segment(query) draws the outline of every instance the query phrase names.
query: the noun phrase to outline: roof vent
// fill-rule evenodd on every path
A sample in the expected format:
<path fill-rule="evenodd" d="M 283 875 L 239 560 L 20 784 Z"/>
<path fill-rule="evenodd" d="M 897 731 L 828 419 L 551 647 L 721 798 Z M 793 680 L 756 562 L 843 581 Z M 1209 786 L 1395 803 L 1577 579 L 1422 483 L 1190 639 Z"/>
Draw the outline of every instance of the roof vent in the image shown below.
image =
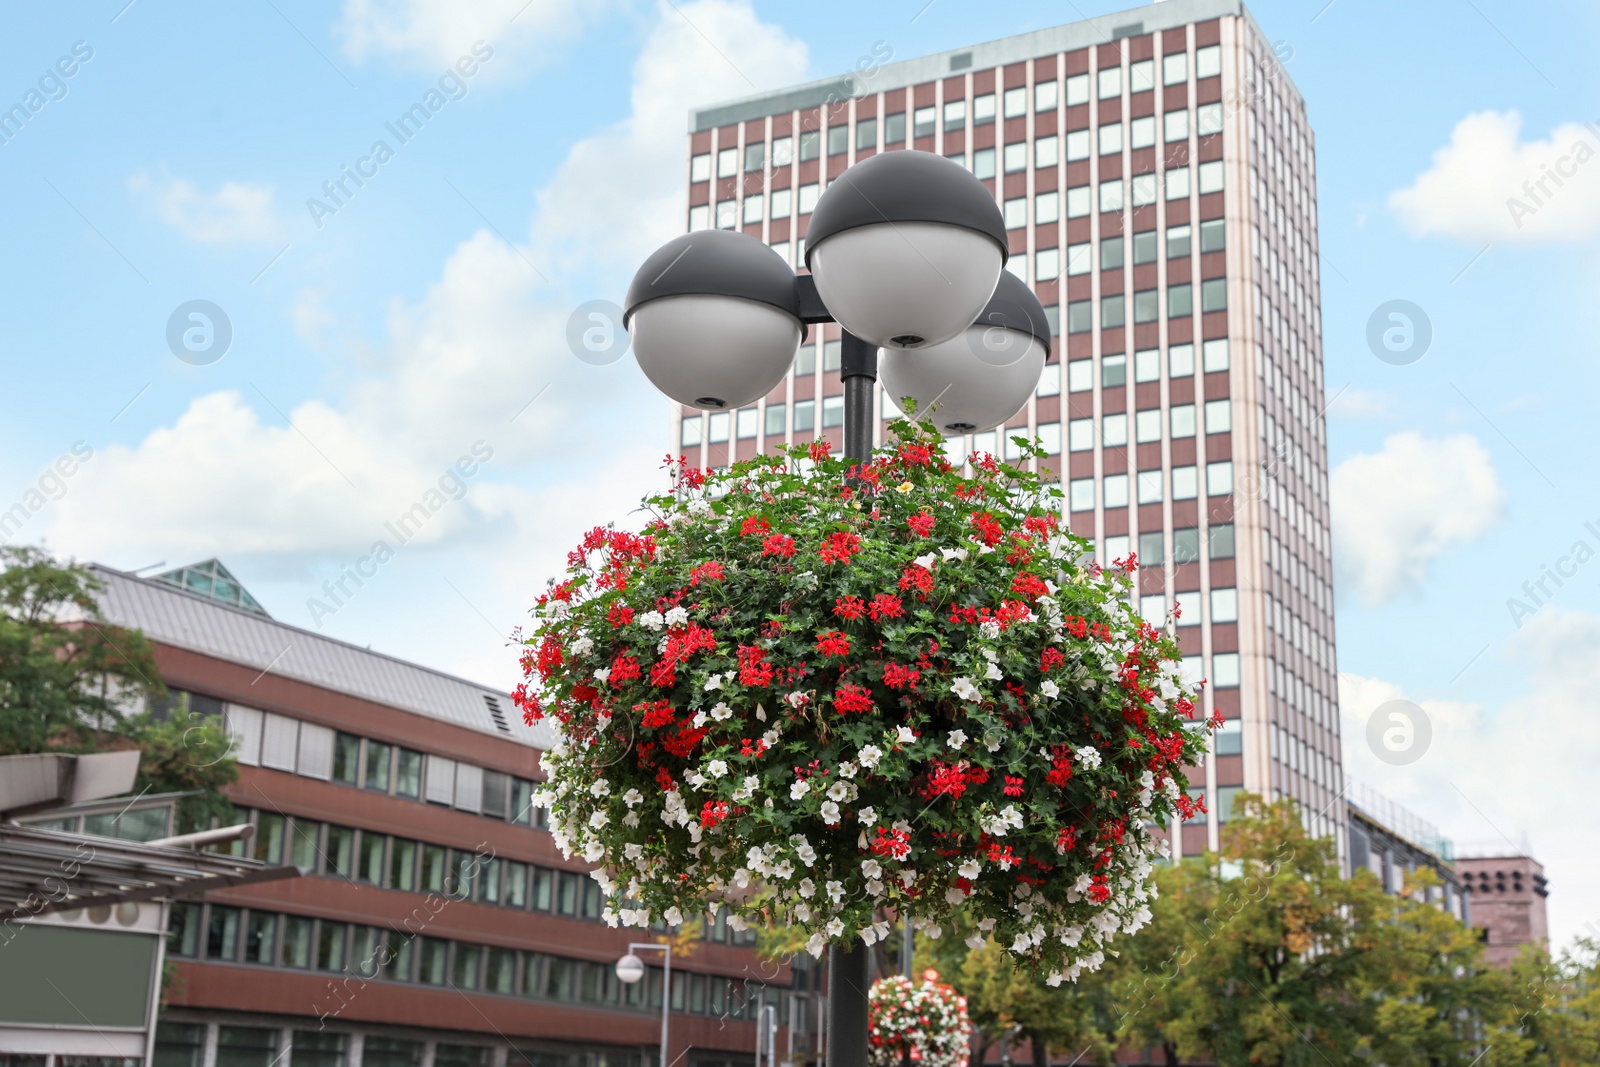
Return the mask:
<path fill-rule="evenodd" d="M 1119 40 L 1124 38 L 1143 35 L 1144 29 L 1142 21 L 1127 24 L 1114 28 L 1112 32 L 1112 40 Z"/>
<path fill-rule="evenodd" d="M 949 63 L 949 70 L 953 72 L 969 69 L 972 65 L 973 59 L 973 53 L 969 51 L 958 53 L 950 56 Z"/>
<path fill-rule="evenodd" d="M 511 731 L 507 720 L 496 697 L 489 694 L 484 694 L 484 702 L 499 731 L 509 735 Z"/>

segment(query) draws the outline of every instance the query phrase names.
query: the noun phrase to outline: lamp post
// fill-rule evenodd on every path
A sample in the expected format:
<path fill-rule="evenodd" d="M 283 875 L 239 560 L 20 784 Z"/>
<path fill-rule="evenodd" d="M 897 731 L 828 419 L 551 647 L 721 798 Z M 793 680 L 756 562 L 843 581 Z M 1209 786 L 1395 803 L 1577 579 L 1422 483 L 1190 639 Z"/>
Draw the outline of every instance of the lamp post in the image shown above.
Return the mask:
<path fill-rule="evenodd" d="M 623 983 L 631 985 L 640 981 L 646 973 L 644 964 L 636 954 L 639 950 L 660 951 L 664 954 L 662 993 L 663 1004 L 662 1011 L 659 1067 L 668 1067 L 668 1038 L 669 1028 L 671 945 L 656 943 L 629 943 L 628 953 L 615 964 L 615 973 Z"/>
<path fill-rule="evenodd" d="M 991 192 L 961 166 L 932 153 L 892 150 L 860 162 L 834 178 L 816 204 L 805 233 L 808 274 L 797 276 L 785 260 L 755 238 L 733 231 L 700 231 L 676 237 L 646 258 L 627 291 L 623 317 L 640 369 L 658 389 L 681 404 L 714 412 L 751 405 L 778 385 L 789 371 L 808 324 L 835 322 L 840 325 L 844 456 L 865 461 L 873 447 L 873 387 L 882 368 L 886 386 L 897 399 L 910 395 L 946 434 L 981 432 L 999 426 L 1020 410 L 1036 387 L 1052 340 L 1042 306 L 1023 282 L 1003 270 L 1008 254 L 1006 224 Z M 868 1045 L 868 955 L 865 943 L 829 947 L 827 1067 L 866 1067 Z"/>

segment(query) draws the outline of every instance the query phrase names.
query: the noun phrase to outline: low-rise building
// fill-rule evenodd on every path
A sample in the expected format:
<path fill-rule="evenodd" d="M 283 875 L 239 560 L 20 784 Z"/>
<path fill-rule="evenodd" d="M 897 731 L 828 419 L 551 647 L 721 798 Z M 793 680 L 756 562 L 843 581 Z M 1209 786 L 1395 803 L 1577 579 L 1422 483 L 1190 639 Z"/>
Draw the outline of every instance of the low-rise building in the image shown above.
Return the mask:
<path fill-rule="evenodd" d="M 1471 923 L 1478 931 L 1490 963 L 1507 967 L 1528 944 L 1548 946 L 1548 928 L 1546 908 L 1548 885 L 1542 864 L 1525 855 L 1489 855 L 1457 859 L 1457 869 L 1471 898 Z"/>

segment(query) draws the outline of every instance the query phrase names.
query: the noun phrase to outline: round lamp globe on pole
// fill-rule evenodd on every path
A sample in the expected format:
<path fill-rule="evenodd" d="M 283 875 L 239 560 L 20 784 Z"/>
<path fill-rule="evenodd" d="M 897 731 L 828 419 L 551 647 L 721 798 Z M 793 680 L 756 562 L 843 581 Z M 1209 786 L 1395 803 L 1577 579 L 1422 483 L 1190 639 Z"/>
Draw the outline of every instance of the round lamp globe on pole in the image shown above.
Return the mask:
<path fill-rule="evenodd" d="M 795 273 L 781 257 L 757 239 L 732 231 L 708 230 L 675 237 L 646 259 L 631 283 L 625 301 L 623 318 L 639 367 L 656 388 L 681 404 L 708 410 L 724 410 L 748 405 L 767 393 L 782 380 L 794 360 L 803 331 Z"/>
<path fill-rule="evenodd" d="M 645 968 L 643 963 L 637 955 L 630 953 L 618 960 L 615 966 L 615 971 L 620 981 L 631 986 L 641 980 L 645 974 Z"/>
<path fill-rule="evenodd" d="M 900 150 L 876 155 L 850 168 L 832 181 L 817 202 L 806 231 L 806 263 L 815 279 L 818 293 L 839 324 L 851 333 L 885 349 L 919 349 L 946 341 L 962 332 L 981 312 L 993 293 L 1008 252 L 1005 222 L 992 194 L 959 164 L 932 153 Z"/>
<path fill-rule="evenodd" d="M 1003 272 L 992 298 L 975 321 L 954 338 L 919 351 L 884 350 L 880 362 L 880 379 L 889 398 L 897 402 L 908 396 L 916 400 L 918 417 L 929 416 L 945 434 L 981 433 L 1001 425 L 1021 410 L 1037 387 L 1051 346 L 1051 329 L 1041 304 L 1024 283 L 1009 272 Z"/>

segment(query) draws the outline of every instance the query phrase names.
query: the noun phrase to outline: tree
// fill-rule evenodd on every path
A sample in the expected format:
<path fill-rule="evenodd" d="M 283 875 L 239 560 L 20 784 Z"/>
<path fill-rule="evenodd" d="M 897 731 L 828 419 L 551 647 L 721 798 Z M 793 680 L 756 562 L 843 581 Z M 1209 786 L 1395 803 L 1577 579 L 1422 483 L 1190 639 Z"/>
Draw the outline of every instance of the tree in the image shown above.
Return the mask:
<path fill-rule="evenodd" d="M 143 751 L 136 788 L 154 793 L 192 792 L 178 804 L 177 832 L 186 832 L 232 818 L 232 808 L 220 791 L 238 777 L 229 738 L 220 721 L 177 709 L 166 719 L 136 708 L 166 693 L 149 644 L 140 631 L 111 626 L 100 611 L 98 597 L 105 587 L 85 566 L 60 562 L 34 546 L 0 547 L 0 749 L 0 755 L 47 751 L 81 753 L 137 747 Z"/>
<path fill-rule="evenodd" d="M 1181 1063 L 1175 1037 L 1168 1030 L 1168 1021 L 1183 1016 L 1191 989 L 1178 981 L 1182 971 L 1222 928 L 1220 924 L 1207 925 L 1206 917 L 1216 914 L 1220 884 L 1211 865 L 1195 858 L 1160 870 L 1155 878 L 1159 896 L 1152 905 L 1152 923 L 1128 943 L 1116 973 L 1114 995 L 1120 1040 L 1137 1047 L 1159 1047 L 1168 1067 L 1177 1067 Z"/>
<path fill-rule="evenodd" d="M 997 943 L 991 941 L 967 954 L 956 985 L 968 999 L 968 1010 L 976 1025 L 980 1017 L 995 1035 L 1014 1029 L 1030 1043 L 1034 1067 L 1048 1067 L 1052 1050 L 1061 1052 L 1083 1064 L 1112 1064 L 1117 1047 L 1116 1014 L 1111 1002 L 1112 983 L 1105 971 L 1081 975 L 1076 983 L 1052 988 L 1027 971 L 1017 967 Z"/>

